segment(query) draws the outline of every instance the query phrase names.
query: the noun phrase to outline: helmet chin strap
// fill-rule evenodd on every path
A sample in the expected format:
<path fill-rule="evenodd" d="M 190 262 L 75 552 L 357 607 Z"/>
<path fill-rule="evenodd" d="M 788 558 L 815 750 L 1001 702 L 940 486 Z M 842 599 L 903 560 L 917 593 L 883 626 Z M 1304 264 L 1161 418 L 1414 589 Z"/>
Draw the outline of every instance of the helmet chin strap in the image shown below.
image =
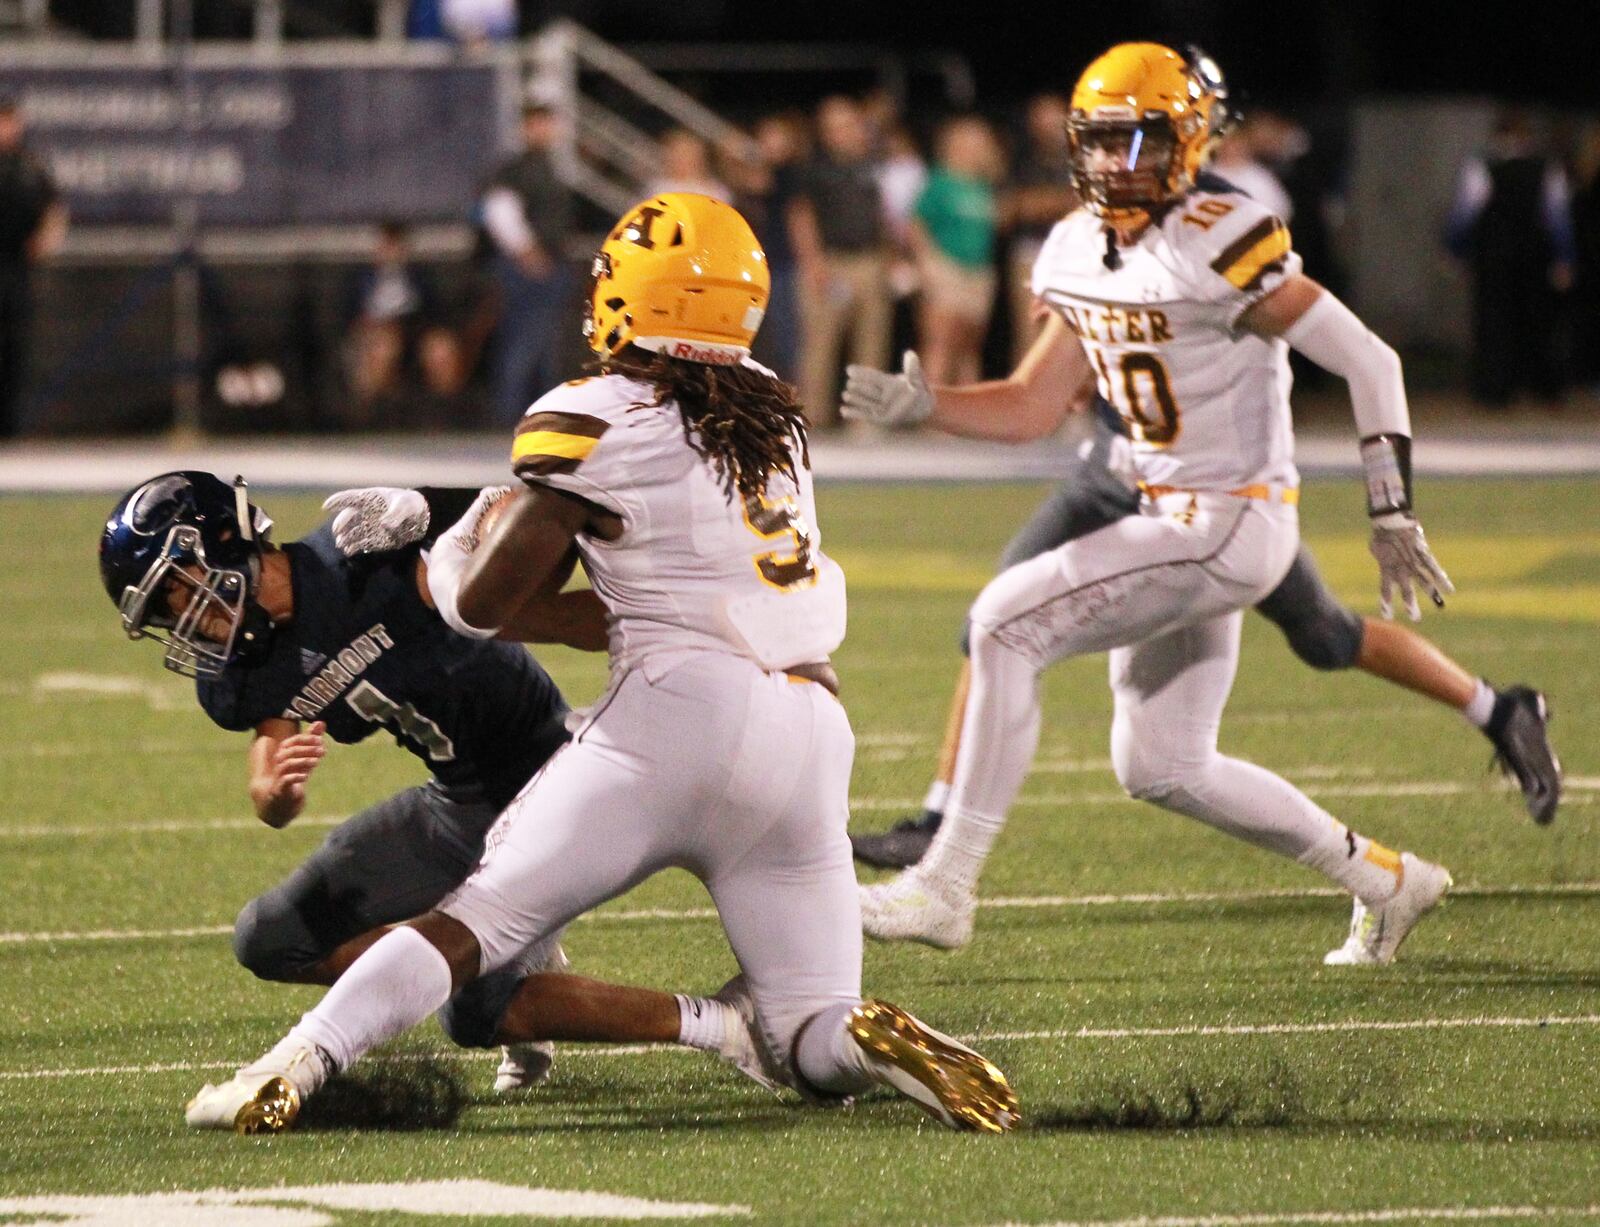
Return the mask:
<path fill-rule="evenodd" d="M 1114 227 L 1108 224 L 1104 226 L 1105 250 L 1103 257 L 1103 264 L 1108 270 L 1115 271 L 1122 267 L 1123 261 L 1119 250 L 1117 233 Z"/>
<path fill-rule="evenodd" d="M 271 616 L 255 597 L 259 593 L 262 574 L 262 558 L 258 555 L 248 561 L 250 576 L 250 596 L 241 608 L 238 628 L 234 641 L 236 661 L 249 664 L 263 658 L 269 649 L 271 636 L 276 626 Z"/>

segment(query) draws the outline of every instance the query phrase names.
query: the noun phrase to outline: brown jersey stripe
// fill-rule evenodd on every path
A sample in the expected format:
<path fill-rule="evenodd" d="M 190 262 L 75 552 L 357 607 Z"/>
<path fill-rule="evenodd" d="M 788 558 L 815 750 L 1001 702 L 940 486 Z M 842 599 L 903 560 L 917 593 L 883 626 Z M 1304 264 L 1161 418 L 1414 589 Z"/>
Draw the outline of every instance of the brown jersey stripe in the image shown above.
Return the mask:
<path fill-rule="evenodd" d="M 577 470 L 582 459 L 549 455 L 534 455 L 518 461 L 514 464 L 513 469 L 516 476 L 524 480 L 535 477 L 571 473 Z"/>
<path fill-rule="evenodd" d="M 1210 265 L 1212 270 L 1225 277 L 1239 261 L 1259 243 L 1270 235 L 1276 229 L 1281 228 L 1281 224 L 1276 217 L 1268 216 L 1263 218 L 1242 236 L 1224 250 Z"/>
<path fill-rule="evenodd" d="M 569 435 L 583 436 L 598 440 L 610 427 L 610 423 L 589 415 L 549 411 L 525 416 L 517 426 L 516 432 L 518 436 L 531 432 L 540 431 Z"/>

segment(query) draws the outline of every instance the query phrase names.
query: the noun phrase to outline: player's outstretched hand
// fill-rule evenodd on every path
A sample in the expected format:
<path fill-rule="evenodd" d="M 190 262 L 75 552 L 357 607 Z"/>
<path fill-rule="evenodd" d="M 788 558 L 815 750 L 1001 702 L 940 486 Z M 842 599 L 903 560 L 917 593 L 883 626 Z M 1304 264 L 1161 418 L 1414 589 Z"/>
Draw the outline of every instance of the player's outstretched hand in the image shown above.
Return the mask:
<path fill-rule="evenodd" d="M 430 512 L 424 497 L 416 490 L 382 486 L 348 489 L 335 493 L 323 503 L 324 510 L 336 512 L 332 526 L 336 546 L 347 556 L 398 549 L 420 540 L 429 526 Z"/>
<path fill-rule="evenodd" d="M 1419 622 L 1422 616 L 1414 586 L 1419 583 L 1437 607 L 1443 608 L 1445 595 L 1455 592 L 1453 583 L 1433 556 L 1419 522 L 1408 512 L 1394 512 L 1372 518 L 1372 537 L 1369 548 L 1380 569 L 1380 612 L 1385 619 L 1393 617 L 1393 592 L 1398 587 L 1410 619 Z"/>
<path fill-rule="evenodd" d="M 924 378 L 918 356 L 912 349 L 904 353 L 902 372 L 894 374 L 855 364 L 846 368 L 847 381 L 841 404 L 842 417 L 893 427 L 916 425 L 926 420 L 934 409 L 934 397 Z"/>

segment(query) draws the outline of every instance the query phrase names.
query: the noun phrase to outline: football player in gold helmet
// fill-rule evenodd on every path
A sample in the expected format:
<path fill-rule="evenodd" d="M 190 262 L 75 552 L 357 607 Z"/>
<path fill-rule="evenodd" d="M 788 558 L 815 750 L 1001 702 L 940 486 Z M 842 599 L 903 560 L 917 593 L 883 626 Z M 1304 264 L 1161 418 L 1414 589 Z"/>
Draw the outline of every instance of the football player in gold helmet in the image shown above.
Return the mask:
<path fill-rule="evenodd" d="M 493 827 L 479 868 L 431 912 L 377 940 L 275 1049 L 190 1105 L 192 1125 L 234 1128 L 242 1118 L 275 1130 L 291 1124 L 301 1099 L 372 1046 L 422 1020 L 460 985 L 475 982 L 567 922 L 666 867 L 686 867 L 706 884 L 745 974 L 716 1003 L 759 1030 L 774 1076 L 822 1097 L 847 1097 L 878 1084 L 899 1091 L 949 1127 L 1000 1133 L 1018 1122 L 1018 1101 L 1002 1073 L 981 1056 L 890 1003 L 861 999 L 861 930 L 846 827 L 853 738 L 828 658 L 845 633 L 843 572 L 820 549 L 803 419 L 789 387 L 747 358 L 769 290 L 764 256 L 745 220 L 728 205 L 694 194 L 663 194 L 628 210 L 598 256 L 587 337 L 601 359 L 601 376 L 560 386 L 530 407 L 513 441 L 513 470 L 524 485 L 481 546 L 474 548 L 481 506 L 442 536 L 429 554 L 428 589 L 444 620 L 465 637 L 488 638 L 547 590 L 575 548 L 606 611 L 614 682 L 568 744 L 507 807 Z M 634 1021 L 666 1038 L 725 1034 L 728 1015 L 698 999 L 659 999 Z"/>
<path fill-rule="evenodd" d="M 1415 618 L 1417 584 L 1441 604 L 1450 584 L 1433 558 L 1411 509 L 1409 418 L 1398 357 L 1333 296 L 1303 274 L 1283 222 L 1226 184 L 1199 181 L 1207 152 L 1227 120 L 1220 73 L 1203 57 L 1144 42 L 1115 46 L 1089 64 L 1073 91 L 1069 134 L 1083 206 L 1057 224 L 1034 267 L 1033 290 L 1053 316 L 1011 378 L 961 387 L 928 386 L 912 353 L 900 374 L 850 368 L 844 413 L 889 425 L 924 421 L 962 436 L 1023 441 L 1045 437 L 1097 395 L 1120 420 L 1137 506 L 1008 569 L 985 589 L 972 610 L 970 680 L 943 822 L 922 860 L 897 880 L 863 891 L 867 933 L 957 947 L 969 939 L 978 874 L 1031 761 L 1039 724 L 1036 677 L 1065 656 L 1110 650 L 1116 709 L 1112 743 L 1116 773 L 1129 792 L 1317 868 L 1356 896 L 1350 937 L 1328 961 L 1383 964 L 1450 882 L 1443 868 L 1364 840 L 1278 777 L 1217 753 L 1215 736 L 1236 665 L 1241 611 L 1272 596 L 1299 556 L 1287 355 L 1289 345 L 1348 380 L 1360 437 L 1384 614 L 1396 587 Z M 1368 667 L 1455 703 L 1486 724 L 1495 693 L 1413 637 L 1409 674 L 1380 654 Z"/>

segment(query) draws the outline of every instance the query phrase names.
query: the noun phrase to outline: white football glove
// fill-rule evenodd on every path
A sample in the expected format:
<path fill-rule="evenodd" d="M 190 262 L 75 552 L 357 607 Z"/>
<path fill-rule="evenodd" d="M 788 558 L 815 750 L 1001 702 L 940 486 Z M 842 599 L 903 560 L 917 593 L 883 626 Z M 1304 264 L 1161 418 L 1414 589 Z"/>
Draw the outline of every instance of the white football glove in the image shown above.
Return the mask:
<path fill-rule="evenodd" d="M 1452 582 L 1432 554 L 1419 523 L 1410 512 L 1391 512 L 1372 518 L 1372 537 L 1369 548 L 1380 569 L 1380 612 L 1385 619 L 1393 617 L 1392 593 L 1397 585 L 1412 621 L 1420 621 L 1421 615 L 1414 584 L 1419 582 L 1437 607 L 1443 607 L 1445 595 L 1455 592 Z"/>
<path fill-rule="evenodd" d="M 379 486 L 344 490 L 331 495 L 323 504 L 324 511 L 337 511 L 331 526 L 336 546 L 346 556 L 399 549 L 421 539 L 429 526 L 430 512 L 424 497 L 414 489 Z"/>
<path fill-rule="evenodd" d="M 933 413 L 935 399 L 923 376 L 920 361 L 915 351 L 906 350 L 901 373 L 893 374 L 854 364 L 846 368 L 847 382 L 842 396 L 841 413 L 843 417 L 893 427 L 918 425 Z"/>

